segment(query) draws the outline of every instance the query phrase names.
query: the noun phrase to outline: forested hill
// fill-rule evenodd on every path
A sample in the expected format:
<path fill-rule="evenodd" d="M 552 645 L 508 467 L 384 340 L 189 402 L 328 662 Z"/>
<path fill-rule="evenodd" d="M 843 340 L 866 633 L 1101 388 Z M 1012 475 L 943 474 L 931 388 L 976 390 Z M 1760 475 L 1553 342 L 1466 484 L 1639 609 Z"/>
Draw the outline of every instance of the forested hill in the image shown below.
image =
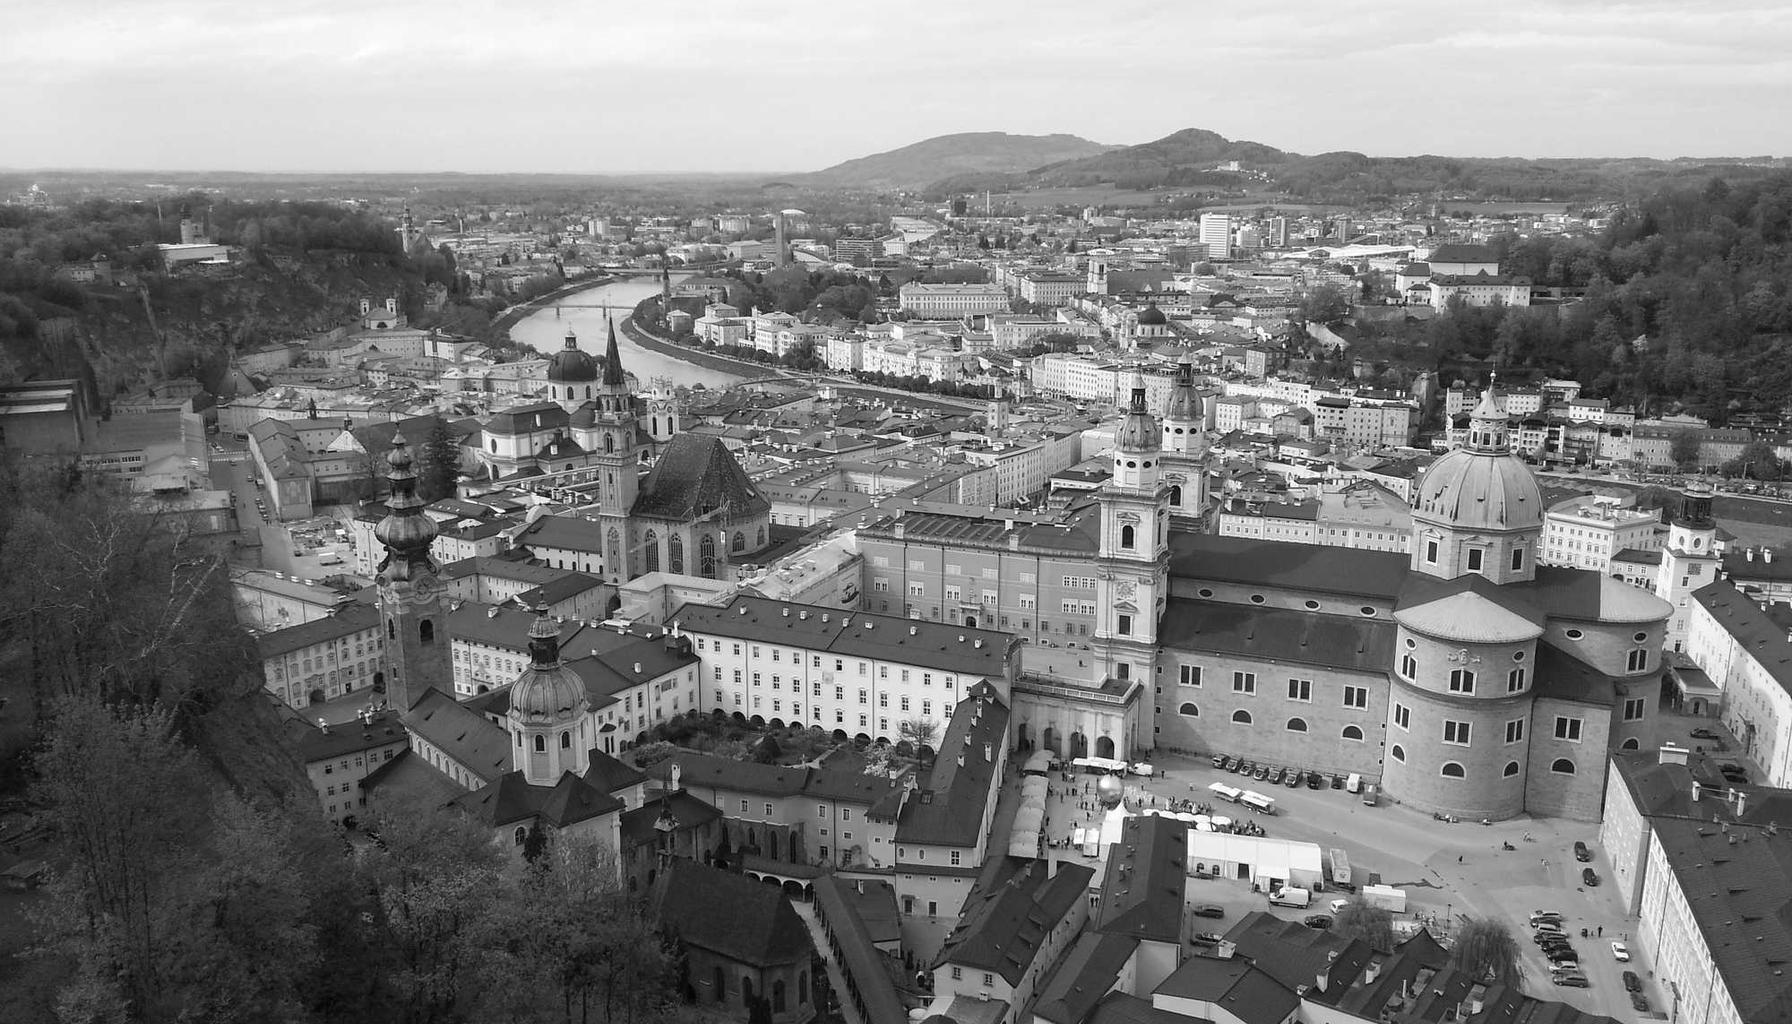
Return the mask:
<path fill-rule="evenodd" d="M 1683 409 L 1721 423 L 1740 412 L 1778 412 L 1792 406 L 1792 172 L 1781 171 L 1766 179 L 1734 183 L 1714 177 L 1699 187 L 1668 188 L 1618 212 L 1600 238 L 1512 235 L 1491 239 L 1504 271 L 1530 277 L 1536 285 L 1584 291 L 1584 298 L 1559 306 L 1461 308 L 1425 322 L 1359 323 L 1365 356 L 1396 361 L 1419 351 L 1440 367 L 1496 361 L 1504 373 L 1573 377 L 1586 384 L 1591 394 L 1651 415 Z"/>
<path fill-rule="evenodd" d="M 1018 173 L 1048 164 L 1098 154 L 1112 148 L 1074 135 L 1058 134 L 1042 136 L 1016 135 L 1000 132 L 977 132 L 939 136 L 896 149 L 844 162 L 800 178 L 807 184 L 836 187 L 914 189 L 953 175 Z"/>
<path fill-rule="evenodd" d="M 458 295 L 466 286 L 447 251 L 412 259 L 401 254 L 393 223 L 363 210 L 327 203 L 219 201 L 195 195 L 193 208 L 205 210 L 211 240 L 241 249 L 245 259 L 229 270 L 162 274 L 155 244 L 178 241 L 178 215 L 160 217 L 154 204 L 92 200 L 59 211 L 0 206 L 0 381 L 36 374 L 76 375 L 91 371 L 104 395 L 133 384 L 146 373 L 195 376 L 211 386 L 221 377 L 231 352 L 269 341 L 293 340 L 346 323 L 358 310 L 359 300 L 397 296 L 415 323 L 437 320 L 449 328 L 475 334 L 490 320 L 485 311 L 457 305 L 428 318 L 422 305 L 429 284 L 438 283 Z M 73 283 L 60 270 L 68 265 L 83 265 L 102 253 L 132 286 Z M 164 201 L 164 212 L 180 206 Z"/>
<path fill-rule="evenodd" d="M 1109 185 L 1126 189 L 1185 188 L 1235 189 L 1264 181 L 1290 197 L 1323 202 L 1360 202 L 1371 198 L 1417 194 L 1522 200 L 1580 201 L 1638 197 L 1665 183 L 1701 181 L 1715 173 L 1736 180 L 1764 175 L 1785 162 L 1771 159 L 1593 159 L 1460 158 L 1434 155 L 1372 156 L 1350 150 L 1304 155 L 1254 141 L 1234 140 L 1205 129 L 1188 128 L 1153 141 L 1040 165 L 1018 174 L 943 170 L 930 180 L 927 191 L 943 196 L 986 189 L 1011 190 Z M 1236 161 L 1239 171 L 1220 169 Z"/>

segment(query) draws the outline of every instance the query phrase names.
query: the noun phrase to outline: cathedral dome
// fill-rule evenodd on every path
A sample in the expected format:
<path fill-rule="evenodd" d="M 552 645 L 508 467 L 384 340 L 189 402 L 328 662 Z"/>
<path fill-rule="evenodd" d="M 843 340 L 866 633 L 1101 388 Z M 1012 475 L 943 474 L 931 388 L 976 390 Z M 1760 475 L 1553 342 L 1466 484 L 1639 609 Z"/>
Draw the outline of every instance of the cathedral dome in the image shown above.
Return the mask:
<path fill-rule="evenodd" d="M 547 370 L 547 380 L 557 383 L 591 383 L 597 381 L 599 370 L 596 358 L 577 348 L 575 334 L 569 329 L 563 349 L 550 358 Z"/>
<path fill-rule="evenodd" d="M 586 700 L 586 689 L 582 679 L 560 660 L 558 648 L 559 624 L 547 615 L 544 608 L 538 608 L 538 614 L 529 631 L 532 664 L 521 673 L 512 687 L 509 696 L 509 715 L 525 722 L 561 721 L 582 711 Z"/>
<path fill-rule="evenodd" d="M 1167 326 L 1167 317 L 1153 302 L 1137 316 L 1137 323 L 1141 326 Z"/>
<path fill-rule="evenodd" d="M 1542 530 L 1545 511 L 1542 496 L 1534 474 L 1508 447 L 1506 417 L 1489 386 L 1471 417 L 1468 444 L 1439 457 L 1419 478 L 1413 495 L 1414 518 L 1459 529 L 1501 531 Z"/>

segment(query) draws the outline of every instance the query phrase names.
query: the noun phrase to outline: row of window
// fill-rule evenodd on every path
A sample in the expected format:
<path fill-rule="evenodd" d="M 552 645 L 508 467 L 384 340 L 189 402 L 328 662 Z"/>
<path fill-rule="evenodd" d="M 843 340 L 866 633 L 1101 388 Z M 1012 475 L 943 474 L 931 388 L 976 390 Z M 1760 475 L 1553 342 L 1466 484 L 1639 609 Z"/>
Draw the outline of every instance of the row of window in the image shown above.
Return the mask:
<path fill-rule="evenodd" d="M 1482 570 L 1485 555 L 1488 549 L 1477 547 L 1470 547 L 1466 553 L 1466 567 L 1468 571 L 1477 572 Z M 1430 564 L 1437 564 L 1439 560 L 1439 541 L 1435 539 L 1427 539 L 1425 549 L 1425 561 Z M 1511 550 L 1510 569 L 1514 572 L 1522 571 L 1524 566 L 1524 548 L 1516 547 Z"/>
<path fill-rule="evenodd" d="M 1569 758 L 1558 758 L 1553 761 L 1550 770 L 1553 774 L 1574 776 L 1577 772 L 1575 763 Z M 1462 764 L 1453 761 L 1444 763 L 1440 768 L 1441 777 L 1462 779 L 1466 777 L 1466 770 Z M 1406 754 L 1401 744 L 1395 744 L 1389 749 L 1392 759 L 1403 764 L 1407 762 Z M 1518 761 L 1508 761 L 1502 771 L 1502 777 L 1516 777 L 1521 771 Z"/>
<path fill-rule="evenodd" d="M 1312 703 L 1313 680 L 1290 677 L 1287 681 L 1287 699 L 1295 702 Z M 1369 691 L 1367 687 L 1347 684 L 1342 689 L 1341 705 L 1345 707 L 1361 709 L 1367 707 Z M 1235 671 L 1232 678 L 1232 692 L 1248 695 L 1256 695 L 1257 677 L 1253 672 Z M 1202 686 L 1203 673 L 1201 665 L 1179 665 L 1178 685 L 1196 687 Z"/>
<path fill-rule="evenodd" d="M 1361 728 L 1353 724 L 1342 727 L 1341 738 L 1348 740 L 1361 741 L 1365 738 Z M 1307 723 L 1303 718 L 1295 717 L 1284 722 L 1287 731 L 1304 733 L 1310 731 Z M 1253 717 L 1249 711 L 1241 709 L 1233 712 L 1231 720 L 1234 724 L 1253 725 Z M 1186 717 L 1200 717 L 1198 705 L 1191 702 L 1184 702 L 1179 705 L 1178 713 Z"/>

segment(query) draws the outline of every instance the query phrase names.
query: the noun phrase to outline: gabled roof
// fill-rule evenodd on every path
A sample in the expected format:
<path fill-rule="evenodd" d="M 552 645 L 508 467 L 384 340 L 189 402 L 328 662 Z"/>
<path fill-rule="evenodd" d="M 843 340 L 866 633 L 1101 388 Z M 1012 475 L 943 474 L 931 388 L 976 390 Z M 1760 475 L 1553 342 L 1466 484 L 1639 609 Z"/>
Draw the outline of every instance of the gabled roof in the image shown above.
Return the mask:
<path fill-rule="evenodd" d="M 1357 596 L 1390 601 L 1398 596 L 1409 572 L 1409 556 L 1401 553 L 1370 551 L 1317 545 L 1175 532 L 1170 539 L 1171 576 Z"/>
<path fill-rule="evenodd" d="M 1054 1024 L 1079 1024 L 1088 1019 L 1104 996 L 1116 988 L 1122 971 L 1138 947 L 1138 938 L 1118 933 L 1086 932 L 1080 936 L 1042 988 L 1034 1010 L 1035 1016 Z"/>
<path fill-rule="evenodd" d="M 583 777 L 606 793 L 614 794 L 621 790 L 645 783 L 647 776 L 602 750 L 594 749 L 589 752 L 587 769 Z"/>
<path fill-rule="evenodd" d="M 772 887 L 742 875 L 675 858 L 661 875 L 653 897 L 660 928 L 686 943 L 742 964 L 766 967 L 808 963 L 813 947 L 808 930 L 779 887 Z"/>
<path fill-rule="evenodd" d="M 1614 705 L 1619 694 L 1629 692 L 1626 679 L 1605 674 L 1547 640 L 1537 645 L 1533 693 L 1540 698 L 1550 698 L 1607 707 Z M 1651 686 L 1655 680 L 1650 676 Z"/>
<path fill-rule="evenodd" d="M 596 554 L 602 554 L 602 524 L 577 516 L 544 515 L 521 531 L 515 542 L 518 546 L 531 546 Z"/>
<path fill-rule="evenodd" d="M 361 631 L 378 628 L 381 618 L 379 611 L 370 605 L 346 603 L 329 615 L 262 635 L 256 639 L 257 651 L 263 659 L 274 658 L 318 644 L 346 639 Z"/>
<path fill-rule="evenodd" d="M 568 771 L 554 786 L 531 785 L 520 771 L 511 771 L 478 790 L 470 792 L 453 801 L 452 805 L 472 815 L 483 824 L 495 828 L 537 819 L 544 825 L 560 829 L 604 814 L 619 812 L 623 807 L 621 801 Z"/>
<path fill-rule="evenodd" d="M 1331 667 L 1356 672 L 1385 674 L 1392 664 L 1397 626 L 1390 621 L 1186 598 L 1170 597 L 1159 628 L 1159 641 L 1163 648 L 1239 655 L 1243 657 Z"/>
<path fill-rule="evenodd" d="M 1018 984 L 1047 939 L 1086 894 L 1094 869 L 1081 864 L 1063 864 L 1054 875 L 1045 861 L 1027 858 L 993 857 L 986 861 L 975 885 L 965 899 L 957 925 L 947 937 L 936 963 L 958 965 L 999 974 L 1011 984 Z"/>
<path fill-rule="evenodd" d="M 770 599 L 748 594 L 738 594 L 722 607 L 693 603 L 682 606 L 670 620 L 687 632 L 795 646 L 839 656 L 903 663 L 968 676 L 1001 676 L 1005 672 L 1013 635 L 998 631 Z"/>
<path fill-rule="evenodd" d="M 406 728 L 442 751 L 484 782 L 494 782 L 510 769 L 510 741 L 506 731 L 478 713 L 457 703 L 451 696 L 433 687 L 428 687 L 403 719 Z"/>
<path fill-rule="evenodd" d="M 1543 634 L 1543 617 L 1540 612 L 1505 589 L 1478 574 L 1469 574 L 1446 581 L 1416 574 L 1402 593 L 1394 616 L 1400 623 L 1429 637 L 1456 641 L 1480 643 L 1517 643 L 1535 639 Z"/>
<path fill-rule="evenodd" d="M 983 823 L 988 801 L 995 798 L 990 789 L 1007 747 L 1009 709 L 991 696 L 977 696 L 960 701 L 944 734 L 935 763 L 927 779 L 903 803 L 898 823 L 897 840 L 902 843 L 974 847 L 984 838 Z M 988 759 L 983 755 L 986 746 L 993 754 Z"/>
<path fill-rule="evenodd" d="M 1098 917 L 1095 926 L 1098 931 L 1180 945 L 1187 875 L 1187 824 L 1174 819 L 1156 815 L 1130 817 L 1124 822 L 1119 842 L 1109 847 Z"/>
<path fill-rule="evenodd" d="M 770 510 L 770 506 L 720 439 L 684 432 L 674 438 L 643 483 L 632 510 L 633 515 L 686 522 L 720 511 L 724 522 L 729 518 L 744 519 Z"/>
<path fill-rule="evenodd" d="M 1153 994 L 1216 1004 L 1229 1012 L 1244 1024 L 1280 1024 L 1300 1008 L 1301 1000 L 1295 991 L 1278 981 L 1268 972 L 1243 959 L 1196 956 L 1186 961 L 1158 986 Z"/>
<path fill-rule="evenodd" d="M 711 804 L 685 791 L 681 790 L 648 800 L 640 806 L 623 812 L 620 825 L 621 838 L 625 847 L 654 842 L 659 832 L 658 825 L 662 814 L 669 814 L 677 829 L 693 829 L 723 818 L 723 812 Z"/>

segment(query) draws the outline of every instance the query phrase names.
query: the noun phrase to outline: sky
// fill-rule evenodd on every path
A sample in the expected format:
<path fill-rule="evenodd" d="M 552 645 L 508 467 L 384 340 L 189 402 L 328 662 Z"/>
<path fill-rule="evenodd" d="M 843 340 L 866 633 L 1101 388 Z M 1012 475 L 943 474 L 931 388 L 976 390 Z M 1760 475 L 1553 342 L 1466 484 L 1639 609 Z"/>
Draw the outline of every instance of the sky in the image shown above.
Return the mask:
<path fill-rule="evenodd" d="M 1792 4 L 1782 0 L 1608 3 L 1603 0 L 1506 0 L 1492 5 L 1433 0 L 1173 0 L 1060 3 L 1056 0 L 675 0 L 576 0 L 560 4 L 457 0 L 0 0 L 0 167 L 347 172 L 801 172 L 954 131 L 1064 132 L 1111 144 L 1139 144 L 1192 126 L 1305 154 L 1350 148 L 1373 155 L 1528 156 L 1751 156 L 1792 154 Z"/>

